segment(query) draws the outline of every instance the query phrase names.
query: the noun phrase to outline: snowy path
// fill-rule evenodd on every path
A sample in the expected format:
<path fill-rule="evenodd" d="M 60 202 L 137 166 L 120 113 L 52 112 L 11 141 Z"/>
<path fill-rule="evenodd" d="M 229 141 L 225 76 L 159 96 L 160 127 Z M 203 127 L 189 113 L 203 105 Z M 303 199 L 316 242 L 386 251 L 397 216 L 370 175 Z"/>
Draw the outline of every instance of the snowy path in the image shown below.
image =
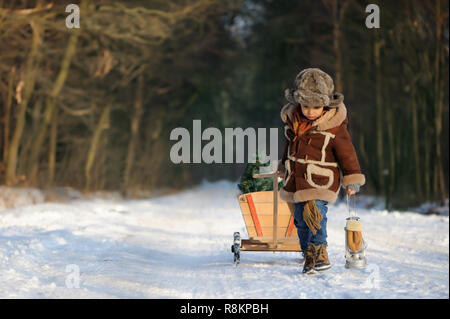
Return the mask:
<path fill-rule="evenodd" d="M 234 182 L 203 183 L 200 187 L 179 194 L 139 201 L 107 201 L 103 200 L 75 201 L 68 204 L 41 204 L 0 211 L 0 298 L 449 298 L 449 216 L 425 216 L 414 213 L 388 213 L 383 211 L 359 209 L 358 213 L 365 225 L 365 237 L 369 245 L 367 253 L 369 266 L 365 271 L 345 270 L 344 265 L 344 228 L 347 206 L 343 203 L 330 205 L 328 215 L 329 254 L 333 267 L 328 271 L 316 276 L 300 275 L 299 253 L 242 252 L 240 265 L 234 268 L 230 249 L 233 232 L 238 231 L 246 238 L 244 225 L 236 198 L 237 190 Z M 76 265 L 80 271 L 79 288 L 68 288 L 77 269 L 67 265 Z"/>

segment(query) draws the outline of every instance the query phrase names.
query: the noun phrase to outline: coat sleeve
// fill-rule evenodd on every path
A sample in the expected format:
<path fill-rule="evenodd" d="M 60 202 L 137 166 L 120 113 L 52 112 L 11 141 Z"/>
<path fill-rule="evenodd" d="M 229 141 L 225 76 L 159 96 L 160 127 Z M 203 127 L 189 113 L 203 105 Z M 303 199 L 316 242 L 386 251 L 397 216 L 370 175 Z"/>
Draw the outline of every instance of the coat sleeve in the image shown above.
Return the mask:
<path fill-rule="evenodd" d="M 287 159 L 288 153 L 287 155 L 288 151 L 288 148 L 289 142 L 286 138 L 285 140 L 285 145 L 283 153 L 281 160 L 283 164 L 284 166 L 284 164 Z"/>
<path fill-rule="evenodd" d="M 287 160 L 289 140 L 286 138 L 284 138 L 285 144 L 283 153 L 280 161 L 278 165 L 278 170 L 282 172 L 286 171 L 285 170 L 285 161 Z"/>
<path fill-rule="evenodd" d="M 335 155 L 343 175 L 342 185 L 345 187 L 352 184 L 363 185 L 365 184 L 365 176 L 361 172 L 360 166 L 358 161 L 355 149 L 351 141 L 351 138 L 347 128 L 348 119 L 345 119 L 338 131 L 337 131 L 333 146 L 333 151 Z"/>

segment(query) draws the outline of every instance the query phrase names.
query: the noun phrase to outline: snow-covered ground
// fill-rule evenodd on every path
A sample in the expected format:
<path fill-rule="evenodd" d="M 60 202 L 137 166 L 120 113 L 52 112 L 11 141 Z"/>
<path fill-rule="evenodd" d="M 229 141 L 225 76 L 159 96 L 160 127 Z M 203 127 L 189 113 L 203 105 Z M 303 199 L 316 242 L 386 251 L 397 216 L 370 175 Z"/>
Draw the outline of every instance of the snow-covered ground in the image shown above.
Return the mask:
<path fill-rule="evenodd" d="M 365 238 L 369 245 L 367 255 L 369 266 L 364 270 L 348 270 L 344 268 L 344 226 L 348 208 L 344 202 L 329 205 L 328 218 L 329 255 L 333 266 L 330 270 L 314 276 L 302 275 L 300 253 L 241 252 L 241 265 L 234 267 L 230 249 L 233 232 L 238 231 L 246 239 L 246 231 L 236 197 L 238 193 L 236 183 L 224 182 L 206 183 L 182 193 L 144 200 L 75 200 L 68 203 L 43 203 L 0 210 L 0 298 L 449 298 L 449 216 L 427 215 L 410 212 L 388 213 L 382 210 L 357 208 L 358 214 L 364 222 Z"/>

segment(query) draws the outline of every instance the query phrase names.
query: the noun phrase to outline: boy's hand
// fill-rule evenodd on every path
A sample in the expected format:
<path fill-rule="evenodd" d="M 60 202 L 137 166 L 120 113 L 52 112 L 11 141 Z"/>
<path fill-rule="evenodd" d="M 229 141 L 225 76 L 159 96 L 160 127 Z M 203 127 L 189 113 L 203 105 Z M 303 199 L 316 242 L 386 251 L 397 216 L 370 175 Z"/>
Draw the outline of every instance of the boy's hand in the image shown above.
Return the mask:
<path fill-rule="evenodd" d="M 351 184 L 353 185 L 348 185 L 346 188 L 346 190 L 348 195 L 353 195 L 358 192 L 360 188 L 358 184 Z"/>

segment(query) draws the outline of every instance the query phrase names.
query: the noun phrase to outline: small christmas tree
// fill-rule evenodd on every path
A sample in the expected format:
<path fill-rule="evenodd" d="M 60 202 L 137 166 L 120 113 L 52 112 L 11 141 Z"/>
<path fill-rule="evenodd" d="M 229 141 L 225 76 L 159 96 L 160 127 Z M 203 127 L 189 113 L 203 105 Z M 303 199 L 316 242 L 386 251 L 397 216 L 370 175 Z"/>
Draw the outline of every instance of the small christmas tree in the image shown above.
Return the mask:
<path fill-rule="evenodd" d="M 248 163 L 238 185 L 238 186 L 242 194 L 253 192 L 262 191 L 273 191 L 273 178 L 259 178 L 257 179 L 253 178 L 253 174 L 260 173 L 260 167 L 267 167 L 271 164 L 268 162 L 264 164 L 259 160 L 258 154 L 256 154 L 256 159 L 255 163 Z M 278 182 L 278 191 L 283 185 L 283 181 Z"/>

